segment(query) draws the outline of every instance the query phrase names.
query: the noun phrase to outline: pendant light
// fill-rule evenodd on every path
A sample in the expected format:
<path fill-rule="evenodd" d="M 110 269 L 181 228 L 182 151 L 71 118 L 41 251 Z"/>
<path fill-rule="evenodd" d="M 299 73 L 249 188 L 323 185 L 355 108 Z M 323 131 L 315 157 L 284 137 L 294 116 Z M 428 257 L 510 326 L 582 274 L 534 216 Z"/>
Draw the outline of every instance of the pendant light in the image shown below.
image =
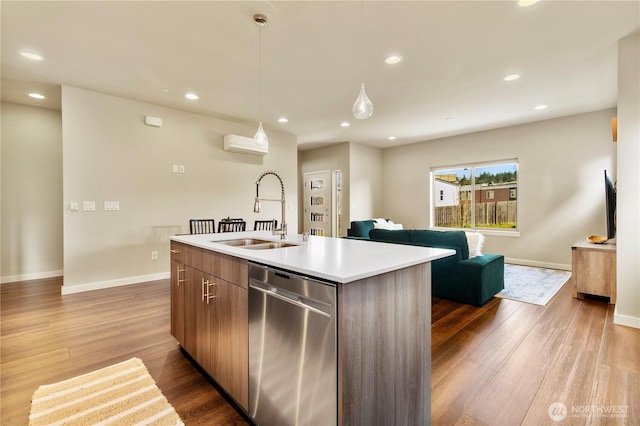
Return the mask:
<path fill-rule="evenodd" d="M 263 128 L 262 123 L 262 27 L 266 26 L 268 22 L 267 16 L 262 14 L 255 14 L 253 17 L 254 22 L 260 27 L 260 34 L 259 65 L 260 63 L 259 71 L 260 75 L 259 80 L 259 92 L 260 114 L 260 120 L 258 128 L 256 133 L 254 136 L 255 143 L 260 146 L 265 146 L 268 142 L 268 138 Z"/>
<path fill-rule="evenodd" d="M 362 35 L 361 65 L 361 80 L 362 80 L 359 94 L 353 106 L 352 110 L 355 117 L 359 119 L 368 119 L 373 113 L 373 105 L 372 103 L 366 94 L 364 79 L 364 0 L 363 0 L 361 5 Z"/>

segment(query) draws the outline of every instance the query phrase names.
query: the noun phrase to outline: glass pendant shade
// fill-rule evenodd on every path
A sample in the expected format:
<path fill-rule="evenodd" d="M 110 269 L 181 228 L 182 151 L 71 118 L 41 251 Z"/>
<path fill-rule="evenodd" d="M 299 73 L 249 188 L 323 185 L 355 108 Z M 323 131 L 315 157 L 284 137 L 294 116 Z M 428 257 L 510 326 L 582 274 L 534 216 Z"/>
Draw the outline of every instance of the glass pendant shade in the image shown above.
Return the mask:
<path fill-rule="evenodd" d="M 370 117 L 373 113 L 373 104 L 367 96 L 365 90 L 365 86 L 364 81 L 361 85 L 360 93 L 353 106 L 352 110 L 355 117 L 359 119 L 366 119 Z"/>
<path fill-rule="evenodd" d="M 254 139 L 257 145 L 262 146 L 266 145 L 268 142 L 268 138 L 263 128 L 262 123 L 260 121 L 258 129 L 255 135 L 254 134 Z"/>

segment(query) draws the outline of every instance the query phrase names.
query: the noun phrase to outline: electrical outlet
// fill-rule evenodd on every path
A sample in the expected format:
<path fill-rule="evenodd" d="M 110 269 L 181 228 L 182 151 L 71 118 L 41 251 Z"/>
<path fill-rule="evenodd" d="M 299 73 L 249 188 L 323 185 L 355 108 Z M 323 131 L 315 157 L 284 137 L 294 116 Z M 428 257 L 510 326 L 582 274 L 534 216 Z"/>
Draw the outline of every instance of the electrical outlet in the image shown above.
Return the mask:
<path fill-rule="evenodd" d="M 179 165 L 179 172 L 180 174 L 184 174 L 185 172 L 185 166 L 183 165 Z"/>
<path fill-rule="evenodd" d="M 78 202 L 71 202 L 69 207 L 71 211 L 77 211 L 79 208 Z"/>
<path fill-rule="evenodd" d="M 152 251 L 151 254 L 151 260 L 158 260 L 158 251 Z"/>

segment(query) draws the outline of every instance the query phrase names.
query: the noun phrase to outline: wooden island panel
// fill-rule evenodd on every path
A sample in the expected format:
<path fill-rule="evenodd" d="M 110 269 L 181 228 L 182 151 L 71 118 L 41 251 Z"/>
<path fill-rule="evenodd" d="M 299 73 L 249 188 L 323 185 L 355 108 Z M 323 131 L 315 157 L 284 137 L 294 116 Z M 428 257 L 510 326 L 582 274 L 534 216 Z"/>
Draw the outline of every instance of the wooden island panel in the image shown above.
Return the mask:
<path fill-rule="evenodd" d="M 430 348 L 431 332 L 431 263 L 418 265 L 338 286 L 338 425 L 430 425 L 431 401 L 431 352 Z"/>

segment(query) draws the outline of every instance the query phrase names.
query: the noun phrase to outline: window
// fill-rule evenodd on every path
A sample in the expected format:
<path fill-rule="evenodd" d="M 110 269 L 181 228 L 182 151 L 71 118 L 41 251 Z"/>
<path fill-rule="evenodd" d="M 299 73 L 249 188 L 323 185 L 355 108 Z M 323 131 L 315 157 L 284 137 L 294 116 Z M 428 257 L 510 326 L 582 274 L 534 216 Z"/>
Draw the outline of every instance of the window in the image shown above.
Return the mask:
<path fill-rule="evenodd" d="M 509 160 L 448 167 L 434 168 L 431 172 L 432 193 L 434 197 L 432 204 L 433 222 L 433 227 L 450 228 L 493 229 L 517 229 L 517 178 L 518 164 L 517 160 Z"/>

